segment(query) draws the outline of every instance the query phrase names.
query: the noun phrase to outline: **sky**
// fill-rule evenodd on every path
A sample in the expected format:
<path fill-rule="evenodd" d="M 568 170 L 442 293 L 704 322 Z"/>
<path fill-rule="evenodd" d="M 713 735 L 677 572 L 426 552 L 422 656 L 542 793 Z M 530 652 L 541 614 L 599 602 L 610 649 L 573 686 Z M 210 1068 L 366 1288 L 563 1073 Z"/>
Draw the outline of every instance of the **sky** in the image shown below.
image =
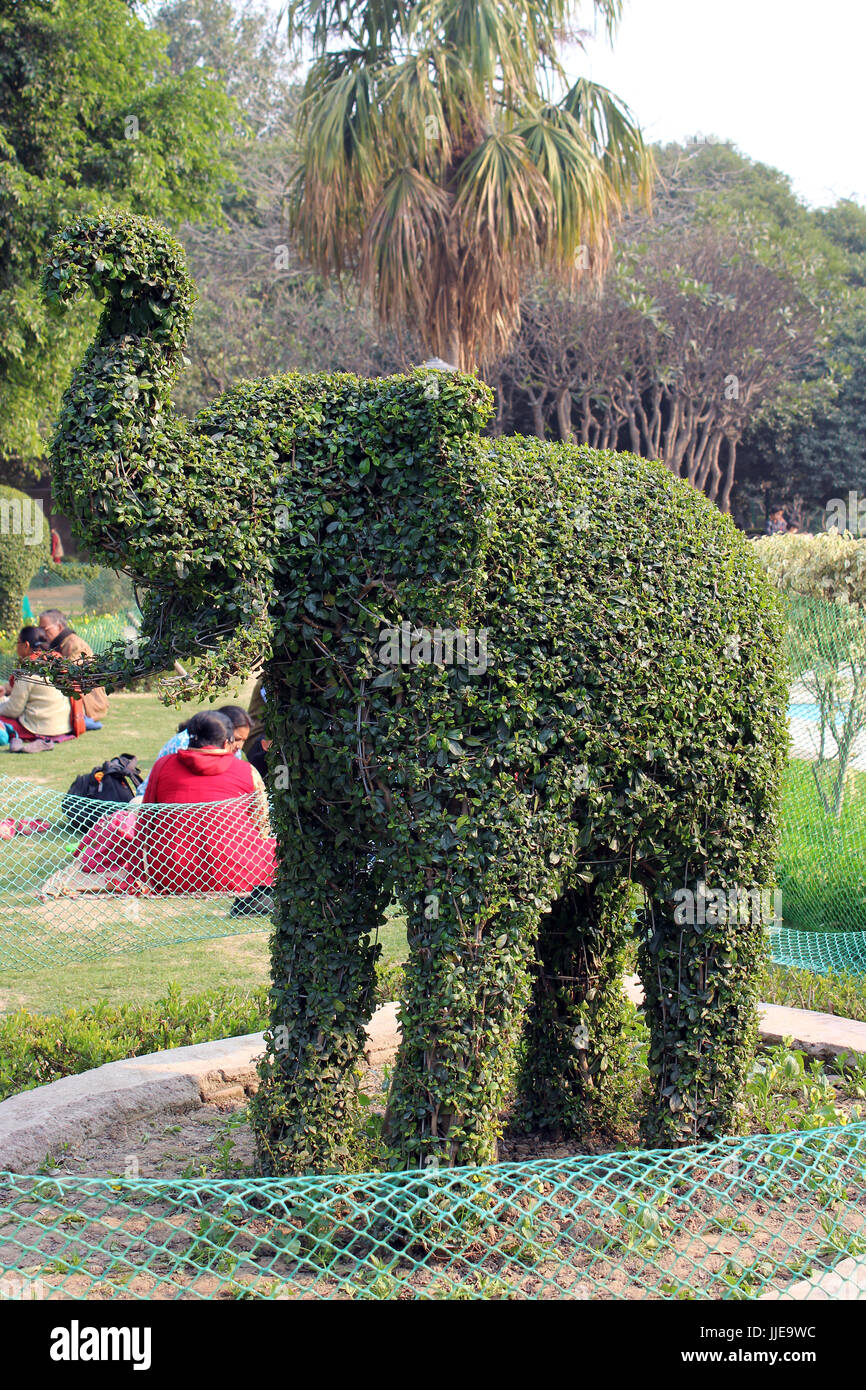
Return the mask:
<path fill-rule="evenodd" d="M 666 142 L 697 134 L 731 140 L 743 153 L 789 174 L 796 192 L 811 205 L 823 206 L 849 196 L 866 205 L 866 5 L 863 0 L 676 0 L 625 0 L 625 11 L 611 50 L 604 31 L 586 41 L 586 51 L 570 50 L 565 62 L 571 76 L 584 75 L 608 87 L 630 105 L 648 140 Z"/>

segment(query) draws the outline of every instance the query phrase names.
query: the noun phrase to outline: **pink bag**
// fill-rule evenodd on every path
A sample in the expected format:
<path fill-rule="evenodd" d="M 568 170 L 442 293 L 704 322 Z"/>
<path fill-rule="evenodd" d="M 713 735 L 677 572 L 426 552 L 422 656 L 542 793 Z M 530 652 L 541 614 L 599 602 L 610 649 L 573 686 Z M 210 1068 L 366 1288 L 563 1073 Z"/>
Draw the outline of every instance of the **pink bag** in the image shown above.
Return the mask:
<path fill-rule="evenodd" d="M 136 825 L 136 813 L 131 811 L 116 811 L 99 819 L 86 834 L 75 852 L 82 870 L 87 873 L 105 873 L 122 871 L 126 875 L 141 876 L 144 869 L 142 847 L 135 839 Z"/>

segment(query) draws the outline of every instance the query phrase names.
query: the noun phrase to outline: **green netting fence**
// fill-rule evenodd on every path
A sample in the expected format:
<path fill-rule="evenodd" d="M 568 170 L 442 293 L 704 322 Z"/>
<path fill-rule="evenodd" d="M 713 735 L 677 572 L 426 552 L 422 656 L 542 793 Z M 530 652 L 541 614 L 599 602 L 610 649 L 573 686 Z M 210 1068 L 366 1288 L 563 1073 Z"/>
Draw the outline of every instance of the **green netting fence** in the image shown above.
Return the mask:
<path fill-rule="evenodd" d="M 270 836 L 267 803 L 254 798 L 192 806 L 126 806 L 72 797 L 18 778 L 0 776 L 0 977 L 97 959 L 107 956 L 270 928 L 268 887 L 273 881 L 274 843 Z M 785 926 L 770 928 L 770 951 L 776 963 L 819 971 L 866 971 L 866 932 L 802 930 Z M 785 906 L 798 884 L 796 874 L 785 871 L 783 897 Z"/>
<path fill-rule="evenodd" d="M 866 1296 L 866 1123 L 805 1132 L 722 1141 L 689 1149 L 615 1153 L 446 1170 L 297 1178 L 193 1181 L 0 1175 L 0 1269 L 8 1288 L 17 1280 L 24 1296 L 64 1298 L 210 1299 L 214 1297 L 320 1299 L 796 1298 L 835 1295 L 846 1277 L 845 1297 Z"/>
<path fill-rule="evenodd" d="M 789 595 L 786 647 L 791 680 L 790 697 L 791 750 L 784 783 L 781 824 L 782 838 L 779 871 L 785 928 L 790 932 L 840 932 L 836 945 L 824 947 L 843 968 L 862 968 L 862 953 L 849 935 L 866 929 L 866 616 L 859 606 Z M 795 950 L 801 939 L 797 936 L 788 939 L 789 950 Z M 807 965 L 814 948 L 809 944 Z"/>
<path fill-rule="evenodd" d="M 269 928 L 275 849 L 269 826 L 267 801 L 257 796 L 201 805 L 129 806 L 64 795 L 15 778 L 0 776 L 0 977 L 97 959 L 109 955 Z"/>

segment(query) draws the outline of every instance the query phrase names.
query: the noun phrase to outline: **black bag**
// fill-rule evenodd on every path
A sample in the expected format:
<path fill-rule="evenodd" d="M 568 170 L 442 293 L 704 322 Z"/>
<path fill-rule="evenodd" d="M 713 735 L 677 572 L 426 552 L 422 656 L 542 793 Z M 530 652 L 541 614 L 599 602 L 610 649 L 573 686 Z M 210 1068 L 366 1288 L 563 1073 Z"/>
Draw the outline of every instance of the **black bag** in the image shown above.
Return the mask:
<path fill-rule="evenodd" d="M 137 758 L 130 754 L 123 754 L 105 762 L 100 766 L 75 778 L 62 802 L 62 811 L 71 828 L 82 834 L 90 829 L 104 812 L 106 803 L 128 803 L 136 794 L 144 779 L 138 768 Z"/>

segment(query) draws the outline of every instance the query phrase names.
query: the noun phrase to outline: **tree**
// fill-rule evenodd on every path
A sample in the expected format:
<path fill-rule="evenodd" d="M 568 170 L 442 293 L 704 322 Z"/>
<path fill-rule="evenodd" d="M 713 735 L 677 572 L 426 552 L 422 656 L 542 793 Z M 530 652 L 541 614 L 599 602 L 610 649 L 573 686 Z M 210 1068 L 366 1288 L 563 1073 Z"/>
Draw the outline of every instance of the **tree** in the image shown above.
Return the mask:
<path fill-rule="evenodd" d="M 300 167 L 293 191 L 292 220 L 303 253 L 322 275 L 354 273 L 385 324 L 420 325 L 428 350 L 463 369 L 492 360 L 506 348 L 518 323 L 521 289 L 530 268 L 544 264 L 567 276 L 603 264 L 609 247 L 610 228 L 633 194 L 648 199 L 653 164 L 628 110 L 605 89 L 581 78 L 556 100 L 563 78 L 556 41 L 577 7 L 571 0 L 535 3 L 530 0 L 433 0 L 413 5 L 375 0 L 292 0 L 288 8 L 290 38 L 310 44 L 315 54 L 300 107 Z M 619 0 L 594 0 L 611 30 L 620 12 Z"/>
<path fill-rule="evenodd" d="M 837 389 L 828 361 L 834 310 L 846 302 L 842 258 L 779 173 L 754 165 L 723 144 L 659 149 L 660 187 L 652 220 L 635 211 L 618 230 L 612 266 L 599 292 L 581 285 L 574 292 L 538 278 L 525 297 L 522 329 L 494 374 L 501 403 L 500 429 L 528 426 L 542 436 L 554 426 L 562 439 L 573 437 L 597 447 L 624 447 L 659 460 L 730 511 L 739 443 L 763 418 L 781 424 L 806 417 Z"/>
<path fill-rule="evenodd" d="M 165 33 L 172 72 L 179 75 L 203 65 L 215 73 L 235 103 L 239 118 L 224 147 L 233 173 L 221 192 L 221 224 L 184 225 L 179 232 L 200 295 L 186 351 L 190 360 L 174 395 L 176 407 L 190 416 L 237 380 L 283 371 L 341 370 L 381 376 L 419 359 L 420 347 L 413 334 L 400 339 L 391 328 L 380 332 L 368 305 L 361 303 L 354 285 L 342 290 L 302 266 L 288 230 L 288 191 L 297 168 L 295 127 L 300 90 L 295 68 L 274 14 L 251 3 L 236 7 L 230 0 L 171 0 L 155 14 L 154 23 Z"/>
<path fill-rule="evenodd" d="M 0 460 L 31 463 L 44 453 L 44 439 L 72 370 L 96 325 L 93 309 L 49 327 L 38 291 L 38 275 L 53 233 L 69 216 L 103 207 L 132 209 L 162 217 L 177 226 L 183 219 L 219 216 L 219 184 L 227 172 L 220 145 L 230 124 L 231 101 L 204 67 L 174 75 L 169 69 L 164 35 L 148 27 L 123 0 L 20 0 L 0 15 L 0 322 Z"/>
<path fill-rule="evenodd" d="M 845 199 L 835 206 L 813 213 L 817 230 L 841 256 L 841 287 L 833 305 L 832 338 L 818 365 L 818 380 L 825 388 L 800 410 L 769 414 L 755 423 L 744 438 L 740 466 L 742 482 L 735 497 L 743 523 L 761 527 L 771 507 L 782 506 L 801 529 L 822 529 L 826 505 L 836 496 L 847 500 L 850 490 L 866 497 L 866 242 L 866 210 Z"/>

